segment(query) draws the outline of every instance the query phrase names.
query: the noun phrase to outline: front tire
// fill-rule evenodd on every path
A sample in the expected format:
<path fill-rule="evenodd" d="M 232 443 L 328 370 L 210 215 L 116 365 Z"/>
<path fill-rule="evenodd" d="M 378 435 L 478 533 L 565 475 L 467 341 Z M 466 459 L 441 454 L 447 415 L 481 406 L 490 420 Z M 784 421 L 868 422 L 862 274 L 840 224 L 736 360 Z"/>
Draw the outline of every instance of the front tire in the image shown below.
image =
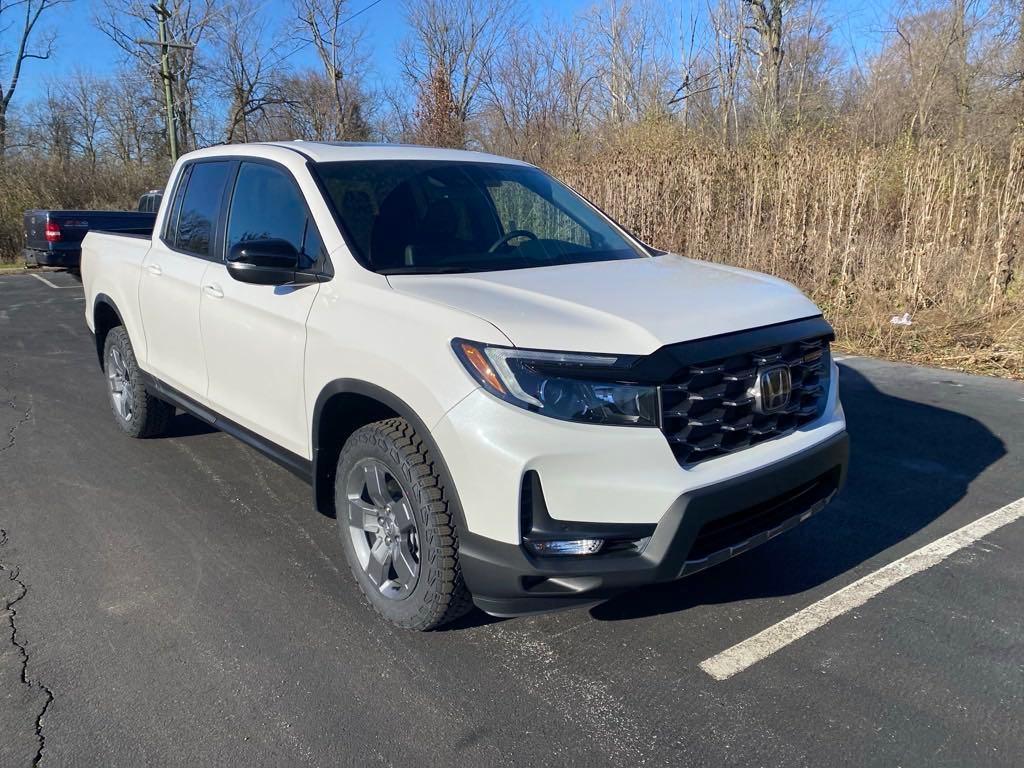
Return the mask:
<path fill-rule="evenodd" d="M 459 566 L 457 533 L 448 505 L 443 480 L 426 445 L 407 421 L 396 418 L 365 425 L 350 436 L 339 457 L 335 486 L 338 529 L 349 565 L 359 586 L 375 610 L 388 621 L 402 628 L 424 631 L 435 629 L 464 615 L 473 606 Z"/>
<path fill-rule="evenodd" d="M 110 403 L 114 417 L 123 432 L 134 438 L 149 438 L 163 434 L 174 412 L 173 406 L 148 394 L 127 333 L 122 325 L 111 329 L 106 337 L 104 347 L 104 372 L 107 378 Z"/>

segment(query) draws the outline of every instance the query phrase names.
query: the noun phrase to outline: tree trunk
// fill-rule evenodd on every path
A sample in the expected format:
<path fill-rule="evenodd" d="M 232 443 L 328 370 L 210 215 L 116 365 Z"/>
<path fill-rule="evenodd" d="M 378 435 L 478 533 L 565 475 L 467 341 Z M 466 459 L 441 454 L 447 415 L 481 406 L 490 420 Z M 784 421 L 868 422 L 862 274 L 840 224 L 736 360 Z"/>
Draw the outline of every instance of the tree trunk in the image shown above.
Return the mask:
<path fill-rule="evenodd" d="M 762 74 L 760 83 L 762 119 L 765 128 L 769 134 L 774 135 L 778 133 L 781 127 L 781 82 L 782 66 L 785 52 L 783 46 L 784 0 L 746 0 L 750 7 L 752 15 L 751 25 L 758 38 L 758 52 L 761 62 Z"/>
<path fill-rule="evenodd" d="M 781 76 L 784 53 L 782 42 L 783 32 L 783 17 L 782 0 L 775 0 L 771 4 L 768 16 L 767 33 L 767 44 L 768 66 L 766 89 L 767 102 L 766 117 L 770 133 L 776 133 L 781 126 Z"/>
<path fill-rule="evenodd" d="M 957 66 L 956 85 L 958 104 L 957 138 L 962 143 L 965 137 L 967 116 L 969 109 L 969 98 L 968 45 L 966 25 L 966 0 L 954 0 L 953 6 L 954 20 L 954 37 L 956 41 Z"/>

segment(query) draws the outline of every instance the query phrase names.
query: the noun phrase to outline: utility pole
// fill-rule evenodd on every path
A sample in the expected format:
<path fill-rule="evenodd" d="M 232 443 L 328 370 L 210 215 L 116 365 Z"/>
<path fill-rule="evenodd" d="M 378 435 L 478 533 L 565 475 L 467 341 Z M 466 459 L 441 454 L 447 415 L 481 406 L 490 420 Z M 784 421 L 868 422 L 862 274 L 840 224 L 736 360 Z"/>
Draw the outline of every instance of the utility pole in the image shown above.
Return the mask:
<path fill-rule="evenodd" d="M 166 20 L 169 14 L 165 6 L 165 0 L 159 0 L 158 4 L 153 6 L 158 18 L 158 36 L 161 47 L 160 71 L 164 89 L 168 139 L 172 164 L 178 160 L 177 134 L 176 119 L 172 95 L 169 55 L 167 40 Z"/>
<path fill-rule="evenodd" d="M 150 6 L 157 16 L 158 26 L 158 41 L 136 40 L 138 44 L 158 47 L 160 51 L 160 73 L 164 91 L 168 145 L 172 163 L 177 161 L 178 157 L 177 132 L 177 123 L 172 90 L 172 76 L 170 68 L 169 48 L 192 50 L 196 47 L 192 44 L 171 42 L 166 27 L 166 22 L 172 14 L 166 9 L 165 0 L 158 0 L 158 2 Z"/>

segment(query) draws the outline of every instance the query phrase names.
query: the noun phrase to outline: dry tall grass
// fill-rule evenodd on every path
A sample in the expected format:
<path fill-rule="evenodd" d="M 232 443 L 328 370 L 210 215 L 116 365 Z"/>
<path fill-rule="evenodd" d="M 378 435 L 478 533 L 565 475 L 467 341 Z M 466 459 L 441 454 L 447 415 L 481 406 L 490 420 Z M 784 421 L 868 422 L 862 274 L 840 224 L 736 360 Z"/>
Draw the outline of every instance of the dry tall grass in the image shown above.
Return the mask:
<path fill-rule="evenodd" d="M 140 194 L 149 189 L 165 186 L 167 171 L 161 166 L 152 168 L 138 165 L 125 166 L 100 160 L 96 165 L 80 159 L 64 161 L 41 158 L 15 157 L 4 158 L 0 165 L 0 263 L 20 260 L 23 246 L 23 215 L 25 210 L 36 208 L 61 208 L 106 210 L 135 208 Z"/>
<path fill-rule="evenodd" d="M 631 137 L 587 162 L 563 165 L 552 170 L 647 242 L 697 258 L 715 260 L 777 275 L 797 284 L 817 301 L 835 327 L 840 346 L 850 351 L 1024 378 L 1024 294 L 1020 278 L 1005 284 L 1013 268 L 1024 268 L 1019 252 L 1024 246 L 1024 145 L 1015 146 L 1009 158 L 997 158 L 977 148 L 924 147 L 858 148 L 825 140 L 794 140 L 777 149 L 754 146 L 724 148 L 679 137 L 651 139 Z M 911 326 L 893 325 L 890 319 L 911 314 Z"/>

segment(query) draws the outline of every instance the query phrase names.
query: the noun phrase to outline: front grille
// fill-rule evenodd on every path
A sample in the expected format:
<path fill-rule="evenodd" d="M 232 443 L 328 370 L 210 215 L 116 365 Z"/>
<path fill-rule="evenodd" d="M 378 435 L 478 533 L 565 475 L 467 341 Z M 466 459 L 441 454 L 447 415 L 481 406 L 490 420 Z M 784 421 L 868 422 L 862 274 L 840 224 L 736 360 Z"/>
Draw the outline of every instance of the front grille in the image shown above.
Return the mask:
<path fill-rule="evenodd" d="M 662 429 L 679 463 L 689 465 L 747 448 L 755 444 L 788 434 L 819 417 L 827 397 L 830 366 L 828 336 L 779 345 L 687 366 L 668 383 L 661 386 Z M 788 405 L 778 412 L 767 414 L 755 411 L 755 389 L 759 371 L 781 365 L 788 367 L 792 384 L 792 393 Z"/>

